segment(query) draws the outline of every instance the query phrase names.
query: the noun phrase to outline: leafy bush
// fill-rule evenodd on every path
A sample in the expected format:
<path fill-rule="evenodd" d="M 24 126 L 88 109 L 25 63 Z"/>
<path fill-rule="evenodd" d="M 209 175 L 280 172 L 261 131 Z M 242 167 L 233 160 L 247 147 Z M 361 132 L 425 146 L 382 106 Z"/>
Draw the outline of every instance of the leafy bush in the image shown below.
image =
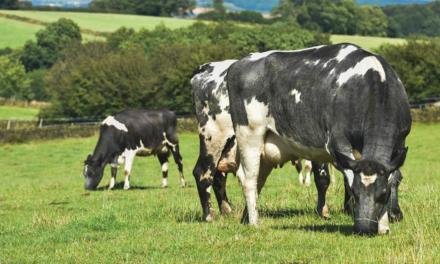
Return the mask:
<path fill-rule="evenodd" d="M 30 89 L 30 81 L 26 75 L 25 70 L 23 66 L 19 61 L 11 59 L 5 56 L 0 56 L 0 97 L 20 99 L 31 99 Z"/>
<path fill-rule="evenodd" d="M 398 74 L 407 90 L 410 100 L 415 101 L 426 98 L 440 96 L 440 40 L 428 39 L 422 40 L 409 40 L 407 44 L 398 46 L 388 45 L 381 46 L 378 50 L 378 53 L 385 57 L 386 60 L 391 64 Z"/>
<path fill-rule="evenodd" d="M 192 113 L 192 104 L 190 80 L 195 69 L 200 65 L 208 62 L 241 57 L 251 52 L 264 51 L 270 49 L 294 49 L 315 45 L 320 41 L 328 42 L 328 36 L 316 35 L 311 32 L 283 24 L 277 24 L 252 28 L 237 26 L 230 24 L 211 24 L 197 23 L 190 27 L 174 30 L 170 30 L 162 25 L 151 31 L 143 30 L 136 32 L 126 29 L 121 29 L 108 36 L 109 43 L 93 43 L 72 45 L 65 50 L 63 59 L 56 63 L 48 73 L 47 84 L 47 92 L 52 98 L 51 107 L 43 111 L 42 115 L 46 117 L 101 117 L 126 108 L 143 108 L 156 109 L 167 108 L 180 113 Z"/>

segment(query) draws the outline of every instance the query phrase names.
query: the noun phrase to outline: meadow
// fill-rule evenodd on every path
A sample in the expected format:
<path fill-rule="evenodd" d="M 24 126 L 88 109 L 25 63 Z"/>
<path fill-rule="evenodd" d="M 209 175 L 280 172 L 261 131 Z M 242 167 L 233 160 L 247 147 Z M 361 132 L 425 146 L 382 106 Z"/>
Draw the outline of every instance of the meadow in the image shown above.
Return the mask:
<path fill-rule="evenodd" d="M 8 14 L 44 22 L 53 22 L 62 17 L 68 18 L 73 20 L 83 29 L 98 32 L 112 32 L 123 26 L 133 28 L 138 30 L 142 28 L 152 29 L 158 25 L 162 24 L 169 28 L 173 29 L 188 26 L 194 23 L 196 20 L 164 17 L 158 17 L 131 15 L 117 14 L 86 13 L 42 11 L 22 11 L 0 10 L 0 14 Z M 23 45 L 26 40 L 32 39 L 35 32 L 40 26 L 28 23 L 29 27 L 27 29 L 23 22 L 0 17 L 0 32 L 5 39 L 0 40 L 0 48 L 7 47 L 18 47 Z M 334 43 L 350 42 L 367 49 L 373 49 L 379 47 L 382 43 L 399 44 L 405 43 L 405 39 L 398 39 L 377 37 L 338 35 L 332 35 L 330 40 Z M 98 38 L 90 35 L 85 35 L 85 40 L 92 40 Z M 17 28 L 14 30 L 10 29 Z"/>
<path fill-rule="evenodd" d="M 11 106 L 0 106 L 0 120 L 33 120 L 37 119 L 37 117 L 39 110 L 38 108 L 25 107 Z"/>
<path fill-rule="evenodd" d="M 326 221 L 319 219 L 315 213 L 316 191 L 314 187 L 306 188 L 299 185 L 296 172 L 290 164 L 273 171 L 260 198 L 258 207 L 261 215 L 261 224 L 258 228 L 241 225 L 239 221 L 244 202 L 237 178 L 229 175 L 228 190 L 234 209 L 230 216 L 221 216 L 217 212 L 214 223 L 201 222 L 201 210 L 194 180 L 191 173 L 198 154 L 197 134 L 182 133 L 180 137 L 185 173 L 189 186 L 185 188 L 179 188 L 177 167 L 170 161 L 170 188 L 160 189 L 161 177 L 160 166 L 156 158 L 138 158 L 135 162 L 131 183 L 133 188 L 128 191 L 121 190 L 122 184 L 114 192 L 106 189 L 110 176 L 108 167 L 99 191 L 91 192 L 83 190 L 82 162 L 93 149 L 97 137 L 34 142 L 25 144 L 0 146 L 0 162 L 2 170 L 0 193 L 0 263 L 121 263 L 125 262 L 144 263 L 382 263 L 437 263 L 440 256 L 440 195 L 438 191 L 440 187 L 440 124 L 429 125 L 415 124 L 407 142 L 410 150 L 406 163 L 402 170 L 404 177 L 400 190 L 400 203 L 405 217 L 402 223 L 391 224 L 391 234 L 379 237 L 362 237 L 352 234 L 352 219 L 341 212 L 343 199 L 343 177 L 338 175 L 328 194 L 328 203 L 333 217 Z M 122 182 L 123 178 L 120 173 L 117 181 Z"/>

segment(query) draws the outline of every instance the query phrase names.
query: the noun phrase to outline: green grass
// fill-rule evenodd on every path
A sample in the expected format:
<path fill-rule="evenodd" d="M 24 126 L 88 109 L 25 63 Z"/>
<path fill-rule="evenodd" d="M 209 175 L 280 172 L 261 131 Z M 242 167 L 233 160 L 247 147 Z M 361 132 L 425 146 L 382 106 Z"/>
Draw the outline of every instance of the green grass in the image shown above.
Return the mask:
<path fill-rule="evenodd" d="M 67 12 L 36 11 L 11 11 L 1 10 L 0 12 L 34 19 L 46 22 L 53 22 L 63 17 L 71 19 L 77 23 L 82 28 L 102 32 L 112 32 L 123 26 L 133 28 L 137 30 L 141 28 L 152 29 L 162 23 L 166 26 L 173 29 L 191 25 L 195 20 L 164 17 L 157 17 L 133 15 L 115 14 L 89 13 Z"/>
<path fill-rule="evenodd" d="M 35 38 L 35 33 L 39 30 L 43 28 L 42 26 L 34 25 L 28 23 L 7 19 L 0 16 L 0 49 L 4 48 L 9 47 L 13 48 L 23 46 L 27 40 L 31 40 Z"/>
<path fill-rule="evenodd" d="M 39 111 L 39 109 L 35 108 L 30 108 L 11 106 L 0 106 L 0 120 L 32 120 L 36 119 Z"/>
<path fill-rule="evenodd" d="M 54 263 L 120 263 L 124 262 L 147 263 L 244 263 L 252 262 L 273 263 L 437 263 L 440 256 L 440 192 L 440 146 L 440 124 L 432 125 L 415 125 L 408 141 L 410 152 L 403 170 L 404 180 L 401 186 L 400 200 L 405 216 L 404 222 L 391 225 L 391 234 L 383 237 L 360 237 L 351 234 L 352 219 L 341 212 L 343 197 L 343 185 L 341 176 L 329 190 L 328 201 L 333 217 L 327 221 L 320 220 L 314 212 L 316 193 L 315 187 L 306 188 L 299 186 L 296 173 L 292 166 L 287 165 L 271 174 L 260 198 L 258 207 L 261 214 L 261 224 L 259 229 L 238 224 L 244 201 L 236 177 L 230 176 L 228 183 L 228 191 L 234 206 L 234 212 L 229 216 L 217 216 L 213 223 L 200 222 L 201 212 L 197 193 L 191 172 L 198 153 L 197 137 L 194 133 L 180 135 L 185 174 L 191 186 L 184 189 L 178 188 L 178 174 L 175 164 L 170 165 L 170 187 L 166 189 L 159 188 L 161 181 L 160 166 L 155 158 L 137 158 L 132 175 L 132 186 L 143 187 L 125 190 L 87 192 L 83 190 L 82 162 L 94 146 L 97 138 L 58 140 L 17 145 L 5 145 L 0 147 L 0 162 L 2 170 L 2 183 L 0 187 L 0 263 Z M 106 186 L 109 180 L 109 167 L 101 185 Z"/>
<path fill-rule="evenodd" d="M 375 37 L 365 36 L 361 36 L 339 35 L 332 35 L 331 38 L 332 43 L 337 44 L 335 43 L 340 43 L 347 42 L 355 44 L 365 49 L 370 50 L 377 48 L 381 45 L 386 43 L 388 44 L 392 44 L 396 45 L 401 44 L 405 44 L 406 40 L 397 38 Z"/>

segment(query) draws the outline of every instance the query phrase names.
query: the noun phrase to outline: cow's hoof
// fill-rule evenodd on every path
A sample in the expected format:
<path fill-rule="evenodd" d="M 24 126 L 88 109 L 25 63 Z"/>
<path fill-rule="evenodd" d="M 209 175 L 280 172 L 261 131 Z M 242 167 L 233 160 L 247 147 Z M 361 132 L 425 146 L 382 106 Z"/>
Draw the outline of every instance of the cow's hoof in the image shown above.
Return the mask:
<path fill-rule="evenodd" d="M 389 215 L 389 220 L 392 222 L 399 222 L 403 220 L 403 214 L 401 210 L 399 209 L 401 208 L 396 208 L 398 209 L 394 209 L 390 210 Z"/>
<path fill-rule="evenodd" d="M 225 201 L 222 201 L 221 206 L 221 213 L 224 214 L 230 214 L 232 211 L 232 209 L 229 203 Z"/>
<path fill-rule="evenodd" d="M 321 209 L 317 209 L 319 215 L 323 220 L 327 220 L 330 219 L 330 213 L 329 209 L 327 205 L 323 205 L 325 206 Z"/>
<path fill-rule="evenodd" d="M 181 188 L 185 188 L 186 186 L 186 182 L 183 180 L 181 180 Z"/>
<path fill-rule="evenodd" d="M 310 187 L 311 185 L 311 181 L 310 180 L 306 180 L 304 184 L 306 187 Z"/>
<path fill-rule="evenodd" d="M 168 187 L 167 183 L 165 186 L 163 183 L 161 187 L 165 189 L 165 188 L 169 188 Z"/>
<path fill-rule="evenodd" d="M 249 216 L 247 211 L 246 209 L 243 213 L 242 217 L 240 221 L 241 224 L 249 224 Z"/>
<path fill-rule="evenodd" d="M 130 185 L 124 184 L 123 190 L 124 189 L 125 190 L 129 190 L 130 189 Z"/>

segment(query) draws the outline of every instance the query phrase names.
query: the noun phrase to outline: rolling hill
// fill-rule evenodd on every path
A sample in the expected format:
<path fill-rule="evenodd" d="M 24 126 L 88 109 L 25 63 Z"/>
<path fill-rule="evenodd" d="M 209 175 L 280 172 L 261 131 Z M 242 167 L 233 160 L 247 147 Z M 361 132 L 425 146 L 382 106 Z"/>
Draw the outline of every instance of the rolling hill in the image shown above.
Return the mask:
<path fill-rule="evenodd" d="M 10 18 L 5 18 L 4 15 L 13 15 L 17 18 L 25 18 L 46 23 L 55 21 L 62 17 L 68 18 L 73 20 L 80 26 L 82 30 L 90 30 L 96 32 L 111 32 L 123 26 L 133 28 L 137 30 L 143 28 L 152 29 L 161 23 L 170 28 L 177 28 L 191 25 L 196 20 L 159 17 L 155 17 L 131 15 L 113 14 L 87 13 L 38 11 L 12 11 L 0 10 L 0 44 L 0 48 L 10 47 L 14 48 L 22 46 L 26 41 L 34 38 L 34 34 L 43 26 Z M 351 42 L 367 49 L 373 49 L 384 43 L 389 43 L 396 44 L 406 42 L 402 39 L 358 36 L 334 35 L 331 37 L 332 43 Z M 100 37 L 87 34 L 83 34 L 85 40 L 94 40 Z"/>

